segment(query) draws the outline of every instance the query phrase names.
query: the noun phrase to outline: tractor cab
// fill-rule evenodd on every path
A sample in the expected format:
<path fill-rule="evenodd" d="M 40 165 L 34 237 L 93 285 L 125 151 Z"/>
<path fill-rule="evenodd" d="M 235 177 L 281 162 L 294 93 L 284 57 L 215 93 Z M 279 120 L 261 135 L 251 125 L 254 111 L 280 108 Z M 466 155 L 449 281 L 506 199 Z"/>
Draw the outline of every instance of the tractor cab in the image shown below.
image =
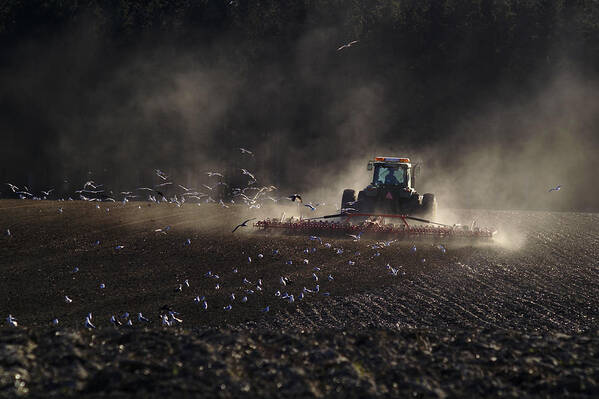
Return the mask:
<path fill-rule="evenodd" d="M 421 196 L 415 189 L 415 176 L 419 170 L 419 164 L 413 165 L 409 158 L 389 157 L 375 157 L 374 160 L 368 162 L 367 170 L 373 171 L 372 179 L 368 186 L 359 192 L 357 196 L 354 189 L 345 189 L 342 199 L 342 209 L 353 210 L 363 213 L 383 212 L 384 213 L 422 215 L 430 216 L 434 214 L 436 209 L 436 202 L 433 194 L 428 193 Z"/>

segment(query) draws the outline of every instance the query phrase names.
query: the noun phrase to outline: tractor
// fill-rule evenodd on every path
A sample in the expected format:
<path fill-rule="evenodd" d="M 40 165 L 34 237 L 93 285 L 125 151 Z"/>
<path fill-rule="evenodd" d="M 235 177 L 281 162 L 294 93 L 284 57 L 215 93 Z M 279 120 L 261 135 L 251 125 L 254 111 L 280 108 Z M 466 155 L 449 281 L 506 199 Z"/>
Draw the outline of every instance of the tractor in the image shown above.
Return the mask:
<path fill-rule="evenodd" d="M 409 158 L 385 157 L 377 157 L 372 161 L 368 161 L 367 170 L 373 171 L 372 180 L 369 185 L 358 193 L 357 199 L 355 189 L 345 189 L 342 196 L 341 207 L 341 213 L 379 214 L 410 215 L 431 219 L 435 218 L 437 203 L 433 194 L 427 193 L 420 195 L 415 189 L 415 178 L 420 169 L 419 163 L 412 165 Z"/>

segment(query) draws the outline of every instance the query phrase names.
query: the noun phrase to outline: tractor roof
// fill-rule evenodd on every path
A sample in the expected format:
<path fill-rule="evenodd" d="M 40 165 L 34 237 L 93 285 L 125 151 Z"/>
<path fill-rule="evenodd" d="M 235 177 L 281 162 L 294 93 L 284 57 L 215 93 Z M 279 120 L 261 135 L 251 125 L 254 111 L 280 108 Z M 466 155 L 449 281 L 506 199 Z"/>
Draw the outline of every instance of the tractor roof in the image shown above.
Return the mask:
<path fill-rule="evenodd" d="M 410 159 L 406 158 L 392 157 L 375 157 L 374 163 L 375 162 L 394 163 L 410 163 Z"/>

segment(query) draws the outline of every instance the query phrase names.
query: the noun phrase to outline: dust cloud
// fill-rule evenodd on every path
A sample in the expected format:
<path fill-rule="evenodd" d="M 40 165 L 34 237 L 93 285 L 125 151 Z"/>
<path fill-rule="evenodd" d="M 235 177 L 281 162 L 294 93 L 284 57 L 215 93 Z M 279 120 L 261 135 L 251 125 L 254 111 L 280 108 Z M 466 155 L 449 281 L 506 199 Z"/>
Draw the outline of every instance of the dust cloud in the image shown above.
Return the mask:
<path fill-rule="evenodd" d="M 306 202 L 325 203 L 322 211 L 335 212 L 344 188 L 363 189 L 371 179 L 365 163 L 377 155 L 406 156 L 422 164 L 422 173 L 416 180 L 417 191 L 436 193 L 440 208 L 595 210 L 599 207 L 595 174 L 599 164 L 595 153 L 599 139 L 595 131 L 599 124 L 597 81 L 578 73 L 575 66 L 540 75 L 550 77 L 541 83 L 519 91 L 512 89 L 471 99 L 466 106 L 435 102 L 444 94 L 451 99 L 451 83 L 433 88 L 441 94 L 413 97 L 431 84 L 423 81 L 418 89 L 420 74 L 399 68 L 391 80 L 369 65 L 367 42 L 343 52 L 335 52 L 340 32 L 334 27 L 317 27 L 298 38 L 280 60 L 258 59 L 252 65 L 237 65 L 234 45 L 225 39 L 194 50 L 165 41 L 145 42 L 123 51 L 116 50 L 96 36 L 69 32 L 62 38 L 20 46 L 2 66 L 0 85 L 2 135 L 5 142 L 0 179 L 39 190 L 56 187 L 56 192 L 71 193 L 91 178 L 116 192 L 159 182 L 153 171 L 161 168 L 178 184 L 196 188 L 216 183 L 205 172 L 218 169 L 231 188 L 248 184 L 240 168 L 251 170 L 261 185 L 277 185 L 279 198 L 300 191 Z M 253 150 L 254 156 L 240 154 L 239 146 Z M 561 184 L 560 192 L 547 191 Z"/>

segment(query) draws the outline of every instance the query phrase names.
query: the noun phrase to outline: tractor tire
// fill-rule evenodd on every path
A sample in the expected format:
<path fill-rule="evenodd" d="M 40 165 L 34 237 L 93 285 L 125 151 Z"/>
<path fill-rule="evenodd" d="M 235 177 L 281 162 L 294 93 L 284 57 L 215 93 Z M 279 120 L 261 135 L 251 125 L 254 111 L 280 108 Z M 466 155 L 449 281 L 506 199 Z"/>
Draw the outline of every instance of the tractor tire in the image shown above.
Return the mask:
<path fill-rule="evenodd" d="M 357 206 L 357 211 L 361 213 L 374 213 L 375 203 L 375 199 L 371 197 L 365 196 L 367 195 L 363 192 L 365 191 L 360 191 L 358 195 L 357 203 L 358 207 Z"/>
<path fill-rule="evenodd" d="M 341 207 L 340 209 L 350 208 L 351 207 L 355 207 L 355 204 L 349 204 L 351 203 L 355 203 L 356 199 L 355 190 L 351 189 L 345 189 L 343 192 L 342 196 Z"/>
<path fill-rule="evenodd" d="M 434 219 L 436 216 L 437 207 L 437 203 L 434 194 L 428 193 L 423 195 L 422 202 L 422 213 L 424 217 L 430 219 Z"/>

